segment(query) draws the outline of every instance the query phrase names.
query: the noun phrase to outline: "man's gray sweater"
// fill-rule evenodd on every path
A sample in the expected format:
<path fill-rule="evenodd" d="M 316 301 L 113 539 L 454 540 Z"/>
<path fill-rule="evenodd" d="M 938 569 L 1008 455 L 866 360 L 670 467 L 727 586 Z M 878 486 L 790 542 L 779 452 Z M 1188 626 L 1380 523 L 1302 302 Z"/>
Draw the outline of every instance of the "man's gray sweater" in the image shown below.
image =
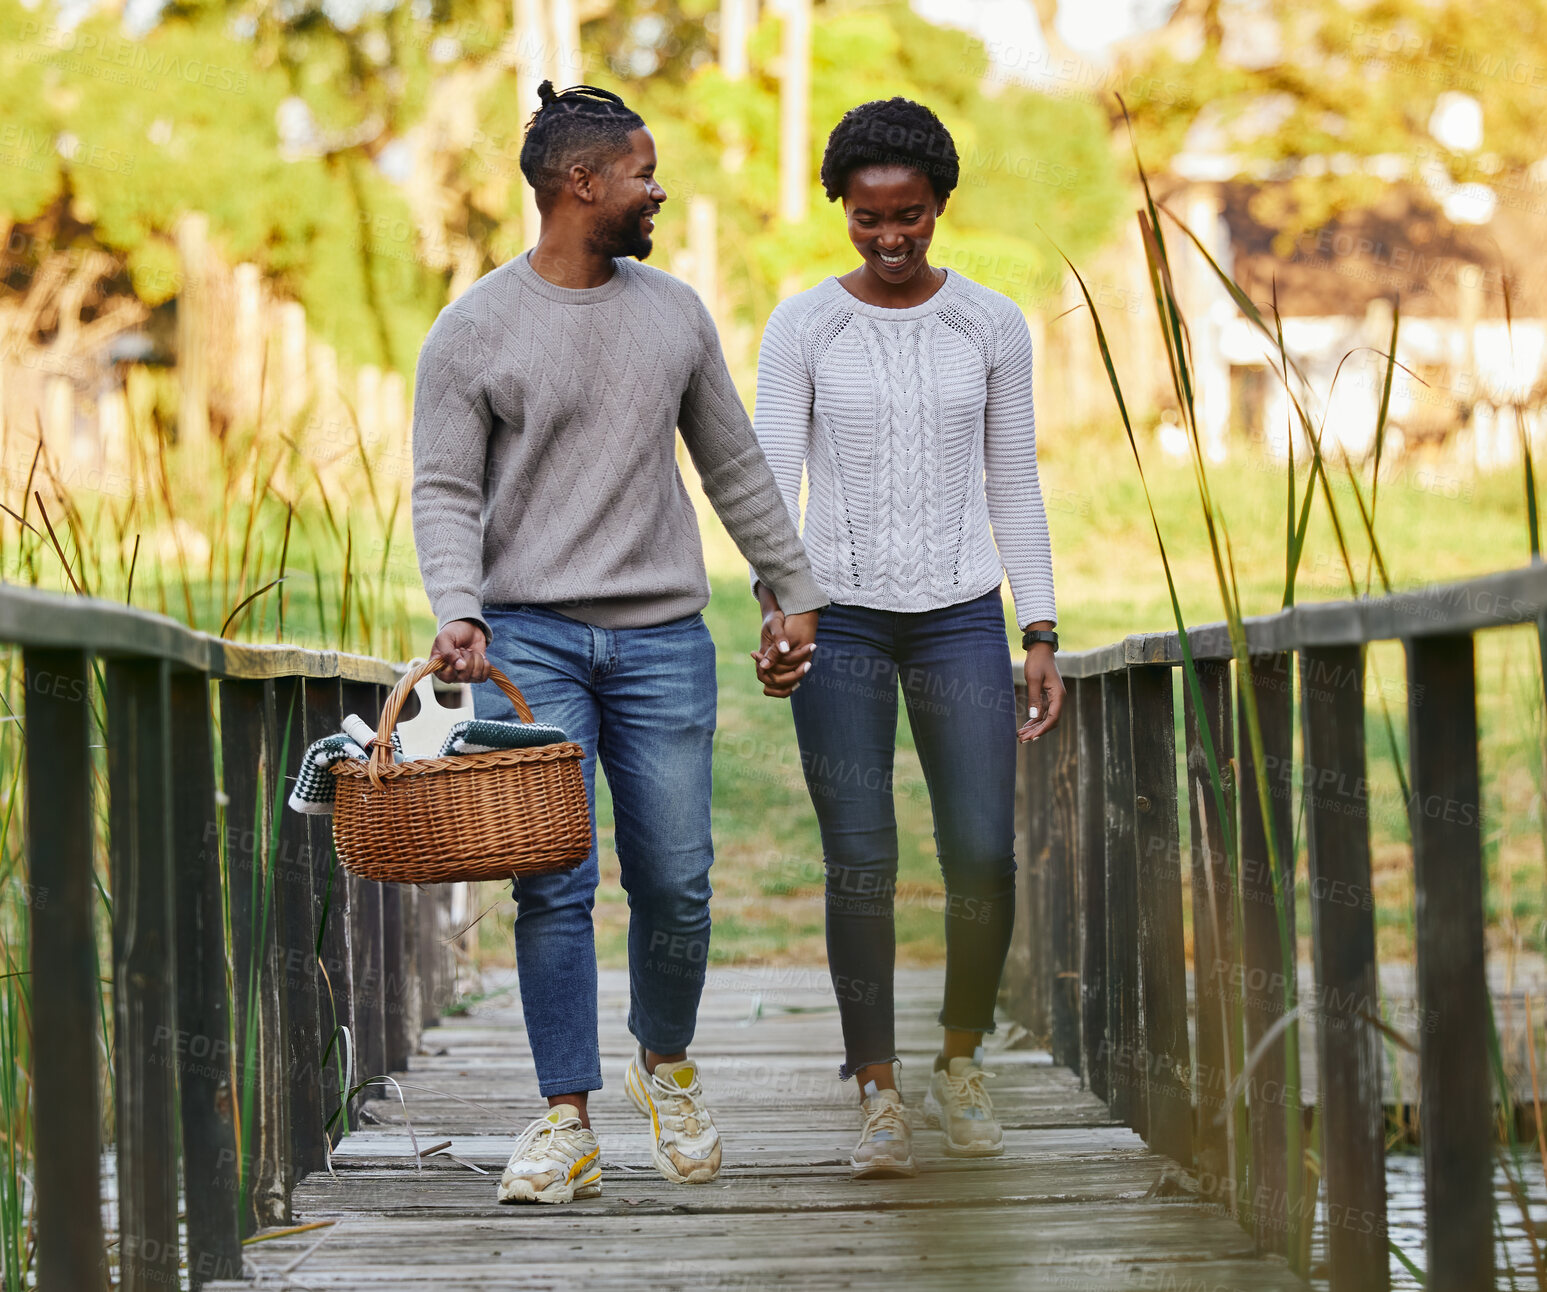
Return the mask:
<path fill-rule="evenodd" d="M 621 258 L 610 281 L 590 290 L 558 287 L 536 274 L 524 254 L 485 276 L 438 316 L 419 355 L 414 402 L 412 512 L 420 568 L 439 626 L 461 618 L 482 622 L 483 605 L 537 603 L 600 627 L 647 627 L 695 613 L 708 604 L 709 590 L 694 508 L 676 466 L 674 429 L 679 428 L 710 501 L 745 556 L 791 614 L 827 604 L 728 372 L 712 320 L 694 290 L 667 273 Z"/>

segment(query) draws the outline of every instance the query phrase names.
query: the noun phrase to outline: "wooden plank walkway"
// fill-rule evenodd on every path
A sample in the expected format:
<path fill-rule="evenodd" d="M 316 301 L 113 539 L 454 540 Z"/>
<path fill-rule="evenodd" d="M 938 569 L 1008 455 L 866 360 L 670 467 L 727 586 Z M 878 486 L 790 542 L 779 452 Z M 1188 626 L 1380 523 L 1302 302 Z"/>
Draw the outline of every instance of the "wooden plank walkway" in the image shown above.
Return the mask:
<path fill-rule="evenodd" d="M 694 1050 L 726 1146 L 723 1176 L 710 1186 L 673 1186 L 649 1166 L 647 1127 L 622 1094 L 621 1071 L 631 1044 L 624 1025 L 626 981 L 619 971 L 602 974 L 602 1044 L 606 1085 L 590 1105 L 606 1164 L 602 1197 L 559 1207 L 503 1207 L 494 1202 L 497 1177 L 514 1139 L 539 1106 L 513 975 L 490 975 L 496 994 L 426 1034 L 401 1081 L 420 1149 L 451 1139 L 451 1153 L 490 1172 L 483 1176 L 441 1154 L 416 1167 L 397 1097 L 368 1105 L 382 1123 L 349 1135 L 334 1155 L 334 1175 L 313 1173 L 294 1191 L 295 1222 L 333 1225 L 248 1246 L 247 1267 L 261 1287 L 467 1292 L 511 1288 L 891 1288 L 914 1285 L 1100 1290 L 1162 1288 L 1206 1292 L 1274 1292 L 1307 1287 L 1274 1259 L 1259 1257 L 1237 1223 L 1159 1185 L 1169 1167 L 1043 1052 L 990 1050 L 991 1089 L 1006 1129 L 1006 1156 L 977 1163 L 946 1158 L 919 1113 L 937 1036 L 940 971 L 901 971 L 897 987 L 903 1089 L 917 1120 L 916 1147 L 923 1170 L 917 1180 L 851 1182 L 846 1162 L 859 1128 L 855 1092 L 836 1078 L 840 1033 L 825 969 L 711 970 Z"/>

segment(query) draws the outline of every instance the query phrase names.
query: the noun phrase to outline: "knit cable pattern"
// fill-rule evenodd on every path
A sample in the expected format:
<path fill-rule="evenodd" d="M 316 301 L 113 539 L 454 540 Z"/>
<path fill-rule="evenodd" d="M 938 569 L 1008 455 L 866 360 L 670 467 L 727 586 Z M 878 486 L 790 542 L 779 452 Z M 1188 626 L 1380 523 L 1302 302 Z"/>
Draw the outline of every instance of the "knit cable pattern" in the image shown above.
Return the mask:
<path fill-rule="evenodd" d="M 911 613 L 963 602 L 997 587 L 1007 572 L 1020 624 L 1056 619 L 1050 541 L 1037 471 L 1030 332 L 1018 306 L 1002 295 L 953 273 L 930 301 L 908 310 L 888 310 L 860 303 L 833 278 L 780 304 L 767 324 L 760 353 L 755 429 L 792 517 L 798 517 L 802 474 L 809 480 L 803 535 L 818 583 L 832 601 Z"/>

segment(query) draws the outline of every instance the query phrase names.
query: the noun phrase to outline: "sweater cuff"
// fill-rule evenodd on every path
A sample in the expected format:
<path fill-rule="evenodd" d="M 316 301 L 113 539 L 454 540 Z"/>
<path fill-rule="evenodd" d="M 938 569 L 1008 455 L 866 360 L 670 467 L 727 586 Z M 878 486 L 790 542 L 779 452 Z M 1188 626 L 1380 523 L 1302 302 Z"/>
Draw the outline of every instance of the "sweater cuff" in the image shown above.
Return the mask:
<path fill-rule="evenodd" d="M 776 584 L 754 573 L 754 582 L 760 579 L 764 584 L 772 589 L 783 613 L 787 615 L 805 613 L 827 607 L 829 599 L 809 573 L 798 573 Z"/>
<path fill-rule="evenodd" d="M 1017 603 L 1017 625 L 1021 626 L 1046 620 L 1056 626 L 1057 622 L 1056 605 L 1051 602 L 1044 602 L 1040 604 L 1034 603 L 1023 609 Z"/>
<path fill-rule="evenodd" d="M 442 599 L 438 611 L 437 631 L 444 629 L 448 624 L 460 620 L 468 620 L 478 625 L 484 632 L 489 645 L 493 645 L 493 633 L 482 614 L 482 607 L 478 598 L 464 594 L 455 594 Z"/>

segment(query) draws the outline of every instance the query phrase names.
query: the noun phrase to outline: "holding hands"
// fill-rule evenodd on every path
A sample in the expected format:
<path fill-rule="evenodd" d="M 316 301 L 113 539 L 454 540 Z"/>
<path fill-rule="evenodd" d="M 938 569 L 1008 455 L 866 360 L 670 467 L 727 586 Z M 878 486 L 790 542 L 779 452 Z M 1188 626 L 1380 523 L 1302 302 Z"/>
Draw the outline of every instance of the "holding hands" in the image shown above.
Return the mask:
<path fill-rule="evenodd" d="M 792 615 L 784 614 L 772 592 L 759 582 L 757 594 L 763 613 L 760 649 L 749 653 L 766 696 L 783 699 L 790 695 L 810 669 L 819 614 L 815 611 Z"/>

